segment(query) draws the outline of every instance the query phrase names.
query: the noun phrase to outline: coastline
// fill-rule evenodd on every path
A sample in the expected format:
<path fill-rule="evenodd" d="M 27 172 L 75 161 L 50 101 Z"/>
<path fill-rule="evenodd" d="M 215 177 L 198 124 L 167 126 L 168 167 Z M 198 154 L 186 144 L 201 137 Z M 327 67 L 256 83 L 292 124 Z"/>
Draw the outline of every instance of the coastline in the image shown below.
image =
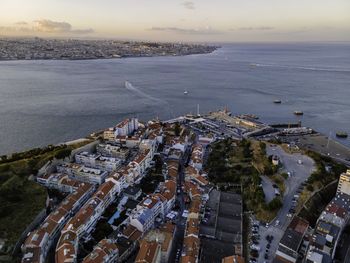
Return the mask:
<path fill-rule="evenodd" d="M 211 54 L 221 48 L 222 47 L 216 47 L 215 49 L 209 52 L 196 53 L 184 54 L 178 54 L 174 55 L 170 54 L 163 55 L 159 55 L 143 56 L 144 55 L 138 56 L 132 56 L 112 57 L 91 58 L 67 58 L 69 59 L 63 58 L 59 58 L 61 59 L 55 58 L 50 58 L 44 59 L 46 58 L 30 59 L 1 59 L 0 57 L 0 64 L 1 62 L 5 62 L 32 61 L 83 61 L 104 60 L 121 60 L 135 58 L 149 58 L 170 57 L 181 57 L 197 55 L 202 55 Z"/>
<path fill-rule="evenodd" d="M 140 41 L 130 42 L 103 40 L 78 40 L 66 39 L 62 40 L 54 39 L 43 39 L 39 38 L 29 39 L 20 39 L 0 38 L 0 61 L 45 60 L 85 60 L 102 59 L 125 58 L 155 57 L 162 56 L 182 56 L 198 54 L 206 54 L 211 53 L 220 47 L 218 46 L 202 44 L 178 43 L 158 43 L 144 42 Z"/>
<path fill-rule="evenodd" d="M 348 146 L 341 143 L 333 139 L 328 137 L 320 132 L 314 131 L 314 134 L 298 135 L 289 137 L 292 142 L 295 140 L 298 142 L 294 143 L 304 150 L 310 150 L 331 158 L 350 167 L 350 149 Z M 66 145 L 68 146 L 98 139 L 98 137 L 106 128 L 92 132 L 84 137 L 82 137 L 54 144 L 52 145 L 57 146 Z M 17 152 L 18 153 L 24 153 L 37 148 L 46 147 L 51 144 L 47 144 L 49 145 L 43 146 L 33 147 L 29 149 Z M 7 158 L 11 157 L 15 152 L 6 154 L 0 155 L 0 161 L 2 156 L 7 156 Z M 168 122 L 174 120 L 173 118 L 168 120 L 163 120 L 163 122 Z M 174 119 L 178 119 L 185 117 L 183 116 L 179 116 Z M 340 158 L 341 155 L 344 158 Z M 202 115 L 207 116 L 208 114 Z M 263 123 L 265 125 L 269 124 Z"/>

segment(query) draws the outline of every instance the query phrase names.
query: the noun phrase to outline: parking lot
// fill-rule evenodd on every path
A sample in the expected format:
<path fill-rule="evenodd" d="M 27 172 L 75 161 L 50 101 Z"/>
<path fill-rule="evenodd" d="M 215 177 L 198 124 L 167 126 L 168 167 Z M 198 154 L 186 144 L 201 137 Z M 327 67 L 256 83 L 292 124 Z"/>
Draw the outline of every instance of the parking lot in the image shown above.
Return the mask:
<path fill-rule="evenodd" d="M 283 166 L 282 171 L 291 174 L 285 181 L 285 192 L 283 198 L 283 205 L 276 217 L 269 225 L 260 225 L 256 236 L 260 235 L 259 248 L 260 250 L 257 258 L 257 262 L 271 262 L 276 252 L 280 240 L 283 235 L 286 228 L 290 222 L 293 214 L 290 214 L 293 204 L 295 204 L 298 197 L 298 194 L 301 190 L 302 185 L 307 179 L 314 169 L 314 161 L 309 157 L 299 153 L 293 154 L 288 154 L 279 146 L 273 146 L 275 147 L 268 146 L 266 150 L 268 155 L 274 155 L 278 156 Z M 266 236 L 273 236 L 273 240 L 269 242 L 266 238 Z M 271 247 L 266 250 L 267 246 Z M 266 253 L 267 258 L 264 257 Z"/>

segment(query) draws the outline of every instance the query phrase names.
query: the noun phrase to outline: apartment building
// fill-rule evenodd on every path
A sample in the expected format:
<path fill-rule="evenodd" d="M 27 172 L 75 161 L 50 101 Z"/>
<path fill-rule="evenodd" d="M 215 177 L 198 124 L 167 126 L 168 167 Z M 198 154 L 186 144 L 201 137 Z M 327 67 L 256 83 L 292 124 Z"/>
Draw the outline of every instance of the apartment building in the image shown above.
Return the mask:
<path fill-rule="evenodd" d="M 189 165 L 193 167 L 199 171 L 201 171 L 203 166 L 203 160 L 204 150 L 202 145 L 201 144 L 197 144 L 193 146 L 192 152 L 190 160 Z"/>
<path fill-rule="evenodd" d="M 155 242 L 159 244 L 160 244 L 160 261 L 158 262 L 165 263 L 169 262 L 170 253 L 173 246 L 174 230 L 175 226 L 170 223 L 166 223 L 172 226 L 171 228 L 167 227 L 162 228 L 149 231 L 141 241 L 141 245 L 144 241 L 149 242 Z M 146 260 L 146 258 L 141 258 L 142 256 L 146 254 L 140 249 L 138 256 L 138 261 Z M 171 229 L 173 231 L 168 231 Z"/>
<path fill-rule="evenodd" d="M 350 195 L 350 170 L 346 170 L 348 171 L 346 173 L 342 173 L 340 176 L 337 189 L 337 194 L 343 193 L 349 195 Z"/>
<path fill-rule="evenodd" d="M 124 136 L 129 136 L 139 128 L 139 123 L 137 118 L 133 118 L 129 119 L 126 119 L 123 121 L 119 123 L 114 127 L 110 128 L 109 129 L 104 131 L 103 136 L 104 139 L 110 141 L 115 141 L 117 137 Z"/>
<path fill-rule="evenodd" d="M 102 184 L 95 193 L 84 205 L 73 218 L 70 219 L 61 232 L 61 236 L 56 248 L 56 263 L 61 262 L 75 262 L 78 251 L 77 249 L 79 240 L 82 239 L 89 240 L 91 232 L 93 231 L 98 220 L 106 209 L 113 201 L 116 197 L 117 193 L 119 193 L 119 187 L 111 179 Z"/>
<path fill-rule="evenodd" d="M 109 263 L 116 262 L 118 258 L 119 254 L 119 250 L 117 245 L 115 244 L 113 240 L 109 239 L 102 239 L 94 248 L 92 252 L 85 257 L 82 262 L 85 263 Z"/>
<path fill-rule="evenodd" d="M 154 241 L 141 240 L 140 249 L 135 260 L 135 263 L 160 263 L 161 261 L 161 246 L 158 242 Z"/>
<path fill-rule="evenodd" d="M 86 167 L 80 164 L 72 163 L 65 163 L 57 165 L 57 169 L 58 173 L 64 173 L 68 175 L 72 178 L 79 181 L 96 184 L 100 184 L 103 183 L 108 174 L 108 172 L 93 168 Z"/>
<path fill-rule="evenodd" d="M 316 225 L 313 235 L 311 236 L 310 245 L 307 254 L 307 262 L 314 262 L 320 263 L 324 260 L 333 259 L 334 257 L 339 238 L 343 230 L 348 223 L 350 218 L 350 195 L 348 194 L 350 190 L 350 169 L 347 172 L 340 175 L 336 195 L 326 207 L 318 219 Z"/>
<path fill-rule="evenodd" d="M 49 250 L 52 246 L 59 235 L 61 230 L 69 219 L 82 205 L 86 200 L 91 195 L 93 191 L 93 187 L 88 184 L 81 183 L 79 189 L 75 192 L 71 194 L 51 213 L 49 215 L 39 227 L 39 228 L 31 232 L 22 246 L 22 250 L 23 254 L 22 262 L 45 262 L 47 254 Z"/>
<path fill-rule="evenodd" d="M 121 166 L 122 162 L 122 160 L 117 158 L 111 157 L 105 157 L 98 153 L 94 153 L 92 154 L 85 151 L 77 154 L 75 156 L 76 163 L 81 164 L 85 166 L 90 168 L 94 168 L 110 172 L 116 170 Z"/>
<path fill-rule="evenodd" d="M 71 193 L 78 189 L 79 185 L 80 186 L 81 182 L 78 181 L 70 178 L 67 174 L 61 173 L 51 173 L 38 177 L 37 177 L 36 181 L 40 184 L 50 189 L 55 189 L 61 192 Z"/>
<path fill-rule="evenodd" d="M 129 156 L 130 152 L 130 150 L 126 147 L 122 147 L 121 145 L 111 142 L 104 142 L 106 143 L 96 145 L 96 149 L 97 153 L 101 154 L 101 155 L 109 157 L 118 158 L 122 160 L 124 160 Z"/>

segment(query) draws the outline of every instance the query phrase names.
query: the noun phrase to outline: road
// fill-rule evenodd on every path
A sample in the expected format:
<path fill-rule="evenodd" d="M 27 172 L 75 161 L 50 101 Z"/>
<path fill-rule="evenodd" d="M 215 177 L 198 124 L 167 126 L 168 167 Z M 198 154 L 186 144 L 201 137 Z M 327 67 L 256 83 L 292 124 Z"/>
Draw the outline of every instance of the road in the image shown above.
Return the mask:
<path fill-rule="evenodd" d="M 184 193 L 182 188 L 184 181 L 185 176 L 184 175 L 184 166 L 188 161 L 191 147 L 188 147 L 182 158 L 179 162 L 179 169 L 177 179 L 177 188 L 179 192 L 177 190 L 177 196 L 176 198 L 179 205 L 178 216 L 176 220 L 176 227 L 175 231 L 173 245 L 172 250 L 169 257 L 169 263 L 176 263 L 180 260 L 183 243 L 186 222 L 186 218 L 182 217 L 183 211 L 185 210 Z"/>
<path fill-rule="evenodd" d="M 278 155 L 283 166 L 282 171 L 285 172 L 291 172 L 292 176 L 289 177 L 285 182 L 286 189 L 283 198 L 283 205 L 276 217 L 268 226 L 260 226 L 259 233 L 261 237 L 260 246 L 261 250 L 259 254 L 258 262 L 271 262 L 275 254 L 278 247 L 278 244 L 283 234 L 291 220 L 287 215 L 291 207 L 294 196 L 296 194 L 299 187 L 309 176 L 315 169 L 313 160 L 309 157 L 298 153 L 292 154 L 287 153 L 279 146 L 272 147 L 267 145 L 267 155 Z M 272 235 L 274 238 L 271 243 L 271 247 L 268 252 L 268 260 L 264 259 L 265 250 L 268 242 L 265 238 L 268 235 Z M 303 164 L 297 164 L 300 159 Z"/>

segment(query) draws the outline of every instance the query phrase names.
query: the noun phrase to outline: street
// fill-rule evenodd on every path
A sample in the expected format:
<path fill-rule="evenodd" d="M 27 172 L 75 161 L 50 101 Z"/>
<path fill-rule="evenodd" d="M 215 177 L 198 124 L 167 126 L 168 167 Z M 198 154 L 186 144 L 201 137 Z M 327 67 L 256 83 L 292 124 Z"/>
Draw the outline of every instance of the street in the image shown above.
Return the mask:
<path fill-rule="evenodd" d="M 185 232 L 186 218 L 182 217 L 183 211 L 185 210 L 184 193 L 182 188 L 184 181 L 184 166 L 188 161 L 189 156 L 191 147 L 188 148 L 183 156 L 179 161 L 179 168 L 177 180 L 177 188 L 179 192 L 177 190 L 177 195 L 176 200 L 179 205 L 178 216 L 176 220 L 176 225 L 173 243 L 174 245 L 172 248 L 169 258 L 169 263 L 176 263 L 180 261 L 182 248 L 183 244 L 184 234 Z"/>

